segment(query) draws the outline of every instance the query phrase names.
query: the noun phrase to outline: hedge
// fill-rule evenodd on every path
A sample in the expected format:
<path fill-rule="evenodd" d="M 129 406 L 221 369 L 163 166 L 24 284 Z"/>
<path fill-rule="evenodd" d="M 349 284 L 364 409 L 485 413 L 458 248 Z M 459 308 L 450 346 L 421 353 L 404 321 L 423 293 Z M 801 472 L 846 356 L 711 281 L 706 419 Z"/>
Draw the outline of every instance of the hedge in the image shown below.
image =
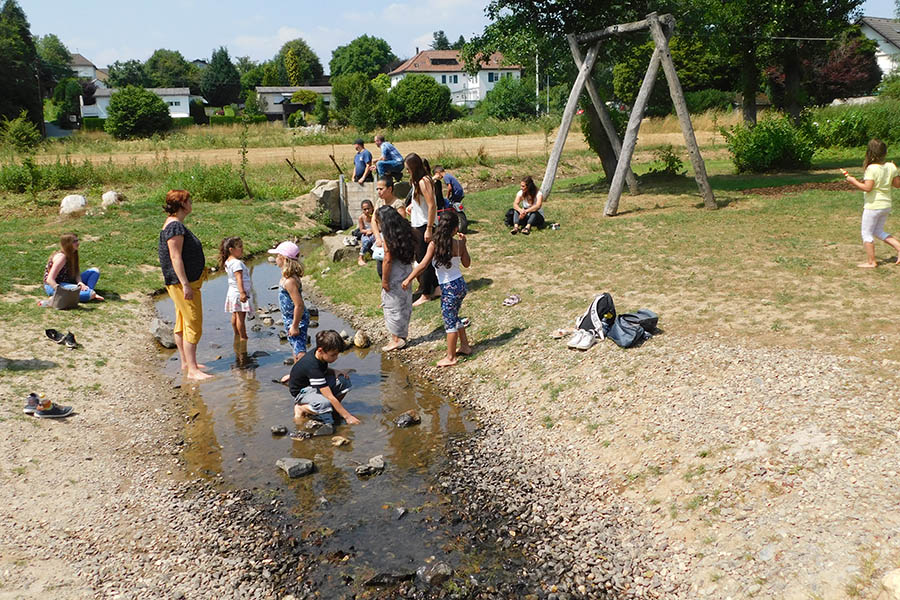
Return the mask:
<path fill-rule="evenodd" d="M 103 131 L 104 129 L 105 120 L 98 117 L 85 117 L 82 121 L 82 129 L 86 131 L 93 131 L 98 130 Z"/>
<path fill-rule="evenodd" d="M 243 117 L 239 116 L 224 116 L 214 115 L 209 117 L 210 121 L 210 125 L 229 125 L 239 123 L 241 123 Z M 266 122 L 267 120 L 266 115 L 246 115 L 250 123 L 255 123 Z"/>

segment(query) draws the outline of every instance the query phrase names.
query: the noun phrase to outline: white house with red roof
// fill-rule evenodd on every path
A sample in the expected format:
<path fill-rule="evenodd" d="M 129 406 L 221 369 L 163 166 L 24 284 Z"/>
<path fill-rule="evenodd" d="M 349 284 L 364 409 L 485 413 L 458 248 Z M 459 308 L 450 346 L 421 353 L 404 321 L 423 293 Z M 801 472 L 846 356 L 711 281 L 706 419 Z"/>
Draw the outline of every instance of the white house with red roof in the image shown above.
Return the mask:
<path fill-rule="evenodd" d="M 494 53 L 486 60 L 481 62 L 481 68 L 476 75 L 469 75 L 465 71 L 457 50 L 426 50 L 417 53 L 414 57 L 406 61 L 389 74 L 393 88 L 409 73 L 420 73 L 434 77 L 437 83 L 447 86 L 451 93 L 451 100 L 454 104 L 472 107 L 478 102 L 484 99 L 487 94 L 502 77 L 521 78 L 522 66 L 504 64 L 504 56 L 499 53 Z"/>

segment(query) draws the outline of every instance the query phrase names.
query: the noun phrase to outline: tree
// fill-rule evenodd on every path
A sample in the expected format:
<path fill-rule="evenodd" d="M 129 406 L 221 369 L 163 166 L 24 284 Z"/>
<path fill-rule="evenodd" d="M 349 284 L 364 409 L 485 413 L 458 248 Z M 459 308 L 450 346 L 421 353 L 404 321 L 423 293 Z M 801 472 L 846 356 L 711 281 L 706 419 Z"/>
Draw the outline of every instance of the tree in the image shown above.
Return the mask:
<path fill-rule="evenodd" d="M 456 42 L 452 43 L 449 49 L 460 51 L 466 45 L 466 41 L 463 35 L 460 35 Z"/>
<path fill-rule="evenodd" d="M 166 49 L 158 49 L 151 56 L 144 65 L 144 69 L 153 87 L 169 88 L 184 87 L 191 87 L 192 93 L 199 92 L 198 72 L 195 66 L 184 59 L 180 52 Z"/>
<path fill-rule="evenodd" d="M 58 83 L 56 87 L 52 98 L 54 103 L 59 109 L 57 120 L 59 126 L 67 129 L 71 128 L 69 116 L 73 115 L 78 116 L 80 113 L 80 104 L 79 99 L 82 94 L 83 89 L 81 84 L 77 78 L 72 77 L 63 80 Z"/>
<path fill-rule="evenodd" d="M 9 120 L 4 116 L 0 122 L 0 139 L 3 145 L 14 149 L 18 152 L 25 154 L 33 152 L 43 139 L 41 133 L 37 128 L 29 119 L 24 109 L 15 119 Z"/>
<path fill-rule="evenodd" d="M 449 41 L 444 31 L 442 29 L 437 31 L 433 32 L 433 40 L 430 46 L 432 50 L 450 50 L 451 46 Z"/>
<path fill-rule="evenodd" d="M 317 97 L 313 113 L 314 118 L 319 125 L 327 125 L 329 120 L 329 112 L 328 108 L 325 104 L 324 99 L 321 95 L 317 95 Z"/>
<path fill-rule="evenodd" d="M 224 106 L 238 101 L 241 88 L 240 77 L 237 70 L 231 61 L 226 47 L 221 47 L 217 50 L 214 50 L 209 64 L 202 72 L 200 87 L 202 96 L 213 106 Z"/>
<path fill-rule="evenodd" d="M 397 60 L 388 43 L 383 39 L 363 34 L 344 46 L 340 46 L 333 51 L 332 58 L 329 64 L 331 76 L 342 75 L 353 73 L 363 73 L 370 79 L 381 73 L 385 73 L 391 63 Z"/>
<path fill-rule="evenodd" d="M 55 34 L 47 34 L 36 39 L 36 49 L 40 62 L 40 78 L 42 90 L 46 95 L 51 95 L 57 83 L 66 78 L 74 76 L 74 72 L 70 69 L 71 55 L 65 46 Z"/>
<path fill-rule="evenodd" d="M 383 90 L 377 87 L 362 73 L 352 73 L 332 78 L 332 103 L 337 121 L 342 124 L 349 124 L 361 131 L 371 131 L 377 126 L 385 123 L 386 100 L 387 96 Z"/>
<path fill-rule="evenodd" d="M 151 87 L 154 85 L 148 76 L 142 63 L 137 60 L 128 60 L 126 61 L 115 61 L 109 68 L 109 77 L 108 82 L 111 87 L 115 88 L 119 88 L 131 85 L 142 87 Z"/>
<path fill-rule="evenodd" d="M 263 66 L 257 65 L 242 74 L 240 78 L 241 96 L 246 98 L 249 93 L 255 91 L 255 87 L 263 85 L 265 71 Z"/>
<path fill-rule="evenodd" d="M 108 116 L 104 127 L 107 132 L 119 139 L 138 137 L 148 137 L 156 133 L 162 133 L 172 128 L 172 120 L 165 102 L 158 96 L 152 92 L 136 86 L 127 86 L 111 95 L 108 111 Z"/>
<path fill-rule="evenodd" d="M 447 86 L 438 84 L 433 77 L 423 74 L 412 73 L 404 77 L 388 94 L 388 120 L 395 125 L 410 123 L 416 123 L 439 122 L 448 120 L 452 114 L 450 99 L 450 91 Z"/>
<path fill-rule="evenodd" d="M 534 90 L 528 82 L 512 77 L 503 77 L 487 95 L 479 106 L 487 115 L 499 119 L 505 119 L 529 117 L 534 117 Z"/>
<path fill-rule="evenodd" d="M 277 86 L 286 85 L 286 79 L 282 81 L 278 66 L 274 60 L 266 63 L 261 66 L 262 70 L 262 75 L 261 86 Z"/>
<path fill-rule="evenodd" d="M 324 72 L 321 64 L 317 56 L 303 39 L 298 38 L 284 44 L 274 59 L 280 81 L 279 83 L 263 85 L 307 85 L 322 78 Z M 288 70 L 289 60 L 291 64 L 291 74 Z M 291 58 L 287 58 L 290 52 Z"/>
<path fill-rule="evenodd" d="M 16 120 L 24 109 L 29 119 L 42 131 L 43 125 L 43 115 L 42 96 L 39 83 L 38 55 L 26 16 L 15 0 L 6 0 L 0 10 L 0 86 L 4 90 L 0 97 L 0 117 Z"/>
<path fill-rule="evenodd" d="M 258 63 L 254 61 L 248 56 L 235 57 L 234 63 L 235 67 L 240 75 L 242 76 L 251 70 L 258 67 Z"/>

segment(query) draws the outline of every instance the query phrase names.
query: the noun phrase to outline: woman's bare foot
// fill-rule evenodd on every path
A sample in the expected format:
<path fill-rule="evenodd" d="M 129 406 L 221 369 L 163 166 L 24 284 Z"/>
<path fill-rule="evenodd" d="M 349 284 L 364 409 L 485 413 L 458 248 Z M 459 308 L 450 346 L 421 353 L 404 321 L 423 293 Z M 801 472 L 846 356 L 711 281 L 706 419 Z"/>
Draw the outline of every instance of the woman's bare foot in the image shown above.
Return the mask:
<path fill-rule="evenodd" d="M 365 266 L 366 264 L 365 258 L 361 255 L 358 258 L 358 265 L 361 266 Z"/>
<path fill-rule="evenodd" d="M 285 374 L 280 380 L 281 383 L 285 383 L 289 381 L 290 375 L 291 374 Z"/>
<path fill-rule="evenodd" d="M 457 355 L 470 356 L 473 352 L 473 350 L 470 345 L 465 347 L 460 347 L 457 351 Z"/>
<path fill-rule="evenodd" d="M 441 367 L 446 367 L 455 366 L 457 363 L 457 359 L 453 358 L 445 357 L 436 363 L 436 366 Z"/>
<path fill-rule="evenodd" d="M 407 341 L 401 338 L 400 340 L 393 341 L 386 345 L 382 347 L 382 351 L 385 352 L 402 349 L 406 346 Z"/>
<path fill-rule="evenodd" d="M 106 300 L 103 296 L 99 295 L 96 291 L 92 291 L 92 295 L 91 296 L 93 300 L 102 301 Z"/>
<path fill-rule="evenodd" d="M 897 265 L 900 265 L 900 255 L 898 255 L 896 262 L 893 264 Z"/>
<path fill-rule="evenodd" d="M 418 306 L 422 305 L 426 303 L 430 300 L 429 296 L 422 294 L 417 300 L 412 303 L 412 306 Z"/>
<path fill-rule="evenodd" d="M 198 369 L 196 370 L 191 370 L 189 369 L 184 377 L 197 381 L 202 381 L 210 379 L 215 377 Z"/>
<path fill-rule="evenodd" d="M 873 268 L 877 267 L 877 263 L 869 263 L 865 262 L 867 263 L 861 263 L 857 264 L 857 267 L 862 268 Z"/>

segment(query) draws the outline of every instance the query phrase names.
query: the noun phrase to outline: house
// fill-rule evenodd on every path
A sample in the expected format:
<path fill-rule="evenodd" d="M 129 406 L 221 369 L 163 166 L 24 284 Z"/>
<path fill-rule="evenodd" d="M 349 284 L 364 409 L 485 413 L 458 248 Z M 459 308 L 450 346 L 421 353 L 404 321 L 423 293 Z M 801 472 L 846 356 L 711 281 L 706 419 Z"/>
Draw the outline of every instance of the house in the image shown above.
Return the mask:
<path fill-rule="evenodd" d="M 97 78 L 97 67 L 92 62 L 82 55 L 78 53 L 73 53 L 71 56 L 71 60 L 68 66 L 76 73 L 76 77 L 86 79 L 93 80 Z"/>
<path fill-rule="evenodd" d="M 203 69 L 207 67 L 208 66 L 208 62 L 206 60 L 202 59 L 195 59 L 190 63 L 192 64 L 199 69 Z"/>
<path fill-rule="evenodd" d="M 269 120 L 280 120 L 285 119 L 284 105 L 290 103 L 290 98 L 296 91 L 303 90 L 313 91 L 322 97 L 325 104 L 330 106 L 332 90 L 331 85 L 314 85 L 312 86 L 256 86 L 255 90 L 257 94 L 258 101 L 262 104 L 261 108 L 263 112 Z"/>
<path fill-rule="evenodd" d="M 863 35 L 877 42 L 878 46 L 876 53 L 876 59 L 883 75 L 887 75 L 896 69 L 900 63 L 900 22 L 894 19 L 863 16 L 855 23 L 860 26 Z"/>
<path fill-rule="evenodd" d="M 172 118 L 190 117 L 190 101 L 199 97 L 191 96 L 189 87 L 181 88 L 146 88 L 157 95 L 168 105 L 170 114 Z M 107 118 L 108 109 L 111 97 L 117 90 L 113 88 L 97 88 L 94 97 L 94 104 L 85 105 L 82 97 L 81 114 L 82 118 L 89 117 Z"/>
<path fill-rule="evenodd" d="M 502 77 L 521 78 L 522 69 L 521 65 L 505 65 L 503 55 L 495 52 L 485 61 L 481 61 L 481 67 L 476 75 L 469 75 L 464 70 L 464 64 L 460 62 L 458 50 L 428 50 L 419 52 L 390 73 L 391 87 L 395 86 L 409 73 L 421 73 L 434 77 L 438 83 L 449 87 L 451 94 L 451 102 L 458 105 L 472 107 L 478 102 L 484 99 L 487 94 Z"/>

